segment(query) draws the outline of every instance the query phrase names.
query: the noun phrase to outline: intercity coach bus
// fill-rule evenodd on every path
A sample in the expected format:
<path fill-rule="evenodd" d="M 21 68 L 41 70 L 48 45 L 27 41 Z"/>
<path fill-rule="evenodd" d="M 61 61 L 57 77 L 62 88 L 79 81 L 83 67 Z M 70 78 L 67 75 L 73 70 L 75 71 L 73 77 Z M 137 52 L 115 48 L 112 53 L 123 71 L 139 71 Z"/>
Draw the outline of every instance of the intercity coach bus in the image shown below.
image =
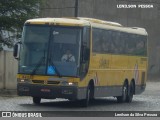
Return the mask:
<path fill-rule="evenodd" d="M 19 96 L 33 96 L 33 103 L 39 104 L 42 98 L 47 99 L 63 98 L 75 101 L 80 101 L 82 106 L 88 106 L 90 100 L 101 97 L 107 97 L 111 96 L 116 97 L 118 102 L 132 102 L 133 95 L 142 93 L 145 89 L 146 85 L 148 60 L 147 55 L 147 33 L 144 28 L 134 27 L 125 27 L 118 23 L 96 19 L 90 18 L 76 17 L 78 18 L 40 18 L 27 20 L 24 25 L 22 36 L 22 40 L 15 45 L 14 50 L 14 56 L 19 62 L 19 67 L 17 77 L 17 90 Z M 71 52 L 69 54 L 74 57 L 73 61 L 62 61 L 62 57 L 67 51 Z"/>

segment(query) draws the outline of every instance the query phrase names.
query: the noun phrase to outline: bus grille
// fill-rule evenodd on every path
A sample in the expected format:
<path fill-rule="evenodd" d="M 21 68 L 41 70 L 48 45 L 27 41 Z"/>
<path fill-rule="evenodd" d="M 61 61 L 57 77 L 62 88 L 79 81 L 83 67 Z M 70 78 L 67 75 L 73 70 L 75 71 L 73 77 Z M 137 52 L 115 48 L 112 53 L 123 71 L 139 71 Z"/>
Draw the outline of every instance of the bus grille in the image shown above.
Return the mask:
<path fill-rule="evenodd" d="M 33 83 L 40 84 L 59 84 L 61 82 L 59 81 L 52 81 L 40 80 L 32 80 Z"/>
<path fill-rule="evenodd" d="M 48 81 L 48 84 L 59 84 L 61 82 L 57 81 Z"/>
<path fill-rule="evenodd" d="M 44 80 L 32 80 L 33 83 L 44 84 Z"/>

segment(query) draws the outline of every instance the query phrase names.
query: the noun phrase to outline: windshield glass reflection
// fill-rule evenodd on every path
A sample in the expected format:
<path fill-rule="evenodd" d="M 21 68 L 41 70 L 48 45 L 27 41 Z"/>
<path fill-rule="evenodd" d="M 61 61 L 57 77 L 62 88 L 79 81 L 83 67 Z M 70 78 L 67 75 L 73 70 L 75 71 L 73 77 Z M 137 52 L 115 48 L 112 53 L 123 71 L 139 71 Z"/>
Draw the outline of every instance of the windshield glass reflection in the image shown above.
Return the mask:
<path fill-rule="evenodd" d="M 22 42 L 21 52 L 19 68 L 19 73 L 32 74 L 39 74 L 65 76 L 77 76 L 79 65 L 80 49 L 81 37 L 81 33 L 82 29 L 73 27 L 59 27 L 39 26 L 41 25 L 33 26 L 29 25 L 24 27 Z"/>

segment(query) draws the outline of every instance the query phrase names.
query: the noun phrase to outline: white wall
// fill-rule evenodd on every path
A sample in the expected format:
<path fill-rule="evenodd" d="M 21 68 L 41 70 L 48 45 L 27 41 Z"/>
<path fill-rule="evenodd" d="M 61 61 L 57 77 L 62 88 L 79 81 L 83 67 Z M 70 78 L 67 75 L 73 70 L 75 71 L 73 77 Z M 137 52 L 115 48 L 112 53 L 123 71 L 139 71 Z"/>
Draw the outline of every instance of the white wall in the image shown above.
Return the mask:
<path fill-rule="evenodd" d="M 0 89 L 16 89 L 17 80 L 16 77 L 17 72 L 18 68 L 18 64 L 17 60 L 15 60 L 13 56 L 13 52 L 7 51 L 1 51 L 0 54 Z"/>

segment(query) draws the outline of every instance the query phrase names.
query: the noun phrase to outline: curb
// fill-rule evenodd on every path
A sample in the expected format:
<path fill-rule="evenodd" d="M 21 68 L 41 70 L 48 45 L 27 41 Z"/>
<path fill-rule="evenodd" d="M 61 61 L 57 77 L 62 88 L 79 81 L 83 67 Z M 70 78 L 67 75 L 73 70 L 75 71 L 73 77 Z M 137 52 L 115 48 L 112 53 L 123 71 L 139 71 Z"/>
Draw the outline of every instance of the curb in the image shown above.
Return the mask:
<path fill-rule="evenodd" d="M 14 90 L 1 89 L 0 92 L 0 96 L 17 96 L 17 90 L 14 89 Z"/>

